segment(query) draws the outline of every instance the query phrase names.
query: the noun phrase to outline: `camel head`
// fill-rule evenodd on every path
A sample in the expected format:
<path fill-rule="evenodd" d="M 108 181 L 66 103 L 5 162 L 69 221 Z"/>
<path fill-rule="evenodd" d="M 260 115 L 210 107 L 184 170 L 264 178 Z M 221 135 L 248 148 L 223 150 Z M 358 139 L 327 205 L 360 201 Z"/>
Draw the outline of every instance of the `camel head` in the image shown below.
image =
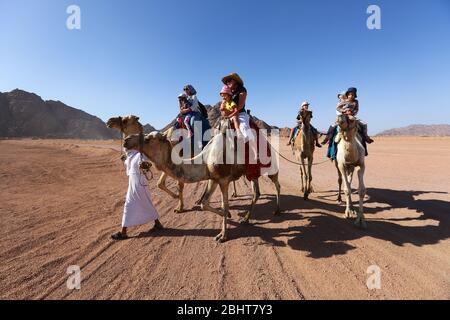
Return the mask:
<path fill-rule="evenodd" d="M 343 133 L 344 139 L 348 141 L 355 137 L 356 137 L 357 129 L 357 120 L 354 116 L 348 115 L 339 115 L 337 118 L 336 122 L 339 127 L 341 132 Z"/>
<path fill-rule="evenodd" d="M 300 116 L 302 123 L 308 125 L 310 122 L 312 117 L 312 111 L 306 109 L 302 109 L 300 112 Z"/>
<path fill-rule="evenodd" d="M 356 118 L 354 116 L 348 115 L 339 115 L 336 122 L 339 127 L 340 127 L 341 131 L 349 131 L 356 128 L 357 124 Z"/>
<path fill-rule="evenodd" d="M 118 117 L 110 118 L 107 122 L 106 124 L 108 128 L 112 128 L 117 130 L 126 135 L 135 134 L 142 132 L 143 128 L 139 121 L 139 117 L 132 115 L 128 115 L 130 116 Z"/>
<path fill-rule="evenodd" d="M 170 142 L 164 134 L 155 131 L 149 134 L 143 136 L 143 140 L 140 134 L 132 134 L 126 137 L 123 143 L 123 147 L 127 149 L 133 149 L 138 150 L 142 148 L 143 153 L 153 162 L 156 164 L 157 168 L 161 166 L 169 163 L 171 158 L 172 147 Z"/>

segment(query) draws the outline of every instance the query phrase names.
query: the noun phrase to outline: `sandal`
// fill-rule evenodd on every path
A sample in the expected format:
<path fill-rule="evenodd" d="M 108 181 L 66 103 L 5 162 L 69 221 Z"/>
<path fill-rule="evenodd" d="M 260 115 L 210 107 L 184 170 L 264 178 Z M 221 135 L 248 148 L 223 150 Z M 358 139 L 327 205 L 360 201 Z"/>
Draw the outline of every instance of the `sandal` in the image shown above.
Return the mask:
<path fill-rule="evenodd" d="M 128 237 L 125 233 L 125 236 L 122 232 L 118 232 L 112 235 L 111 236 L 112 239 L 115 240 L 123 240 L 128 239 Z"/>

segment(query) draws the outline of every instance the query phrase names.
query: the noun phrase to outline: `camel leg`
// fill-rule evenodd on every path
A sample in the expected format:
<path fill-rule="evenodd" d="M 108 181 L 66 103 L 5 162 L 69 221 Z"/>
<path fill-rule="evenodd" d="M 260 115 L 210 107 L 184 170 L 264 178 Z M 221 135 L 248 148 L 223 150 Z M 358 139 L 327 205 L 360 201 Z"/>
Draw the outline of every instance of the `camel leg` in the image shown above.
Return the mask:
<path fill-rule="evenodd" d="M 303 193 L 305 191 L 304 180 L 304 173 L 302 167 L 302 165 L 300 165 L 299 169 L 300 167 L 301 183 L 301 192 Z"/>
<path fill-rule="evenodd" d="M 301 166 L 303 171 L 302 178 L 302 188 L 303 190 L 303 185 L 305 185 L 304 194 L 304 200 L 308 200 L 309 193 L 308 184 L 308 173 L 306 169 L 305 158 L 302 157 L 301 160 Z M 304 182 L 303 180 L 304 178 Z"/>
<path fill-rule="evenodd" d="M 179 181 L 178 183 L 179 193 L 179 199 L 178 197 L 179 202 L 178 206 L 175 210 L 174 208 L 174 212 L 179 213 L 183 212 L 184 210 L 183 193 L 184 187 L 184 183 Z"/>
<path fill-rule="evenodd" d="M 201 209 L 204 211 L 208 211 L 213 212 L 221 216 L 225 213 L 221 210 L 216 208 L 211 207 L 209 203 L 210 201 L 211 196 L 214 192 L 216 189 L 218 185 L 218 183 L 212 180 L 208 181 L 207 189 L 201 204 Z"/>
<path fill-rule="evenodd" d="M 179 197 L 180 196 L 176 194 L 167 188 L 166 183 L 167 174 L 163 172 L 160 178 L 157 183 L 157 187 L 162 190 L 166 192 L 168 194 L 173 198 L 178 199 Z"/>
<path fill-rule="evenodd" d="M 197 205 L 201 205 L 201 204 L 203 201 L 208 188 L 208 184 L 206 184 L 199 199 L 194 203 Z"/>
<path fill-rule="evenodd" d="M 250 208 L 246 213 L 243 218 L 240 219 L 240 223 L 243 224 L 248 224 L 253 210 L 254 206 L 259 198 L 260 196 L 259 188 L 259 184 L 258 179 L 256 179 L 251 182 L 252 183 L 253 193 L 252 200 Z"/>
<path fill-rule="evenodd" d="M 312 157 L 308 158 L 308 191 L 308 196 L 311 192 L 312 194 L 312 171 L 313 157 L 311 156 Z"/>
<path fill-rule="evenodd" d="M 219 242 L 223 242 L 227 241 L 227 220 L 229 213 L 228 190 L 229 192 L 229 183 L 225 183 L 220 185 L 220 187 L 222 194 L 222 209 L 224 213 L 223 216 L 222 229 L 220 233 L 215 237 L 215 240 Z"/>
<path fill-rule="evenodd" d="M 340 171 L 336 161 L 335 160 L 336 169 L 337 167 L 338 179 L 338 192 L 337 203 L 340 204 L 342 203 L 342 196 L 341 198 L 342 190 L 342 181 L 343 183 L 342 175 L 341 171 Z"/>
<path fill-rule="evenodd" d="M 233 181 L 233 192 L 231 196 L 233 198 L 239 197 L 238 196 L 236 188 L 236 183 L 237 182 Z"/>
<path fill-rule="evenodd" d="M 366 192 L 366 190 L 364 182 L 364 175 L 365 169 L 364 165 L 359 168 L 358 172 L 359 184 L 359 208 L 356 221 L 355 220 L 355 225 L 362 228 L 367 228 L 367 225 L 364 216 L 364 210 L 363 205 L 364 199 Z"/>
<path fill-rule="evenodd" d="M 278 173 L 271 175 L 269 177 L 274 184 L 276 189 L 277 205 L 277 207 L 274 213 L 274 215 L 277 215 L 281 213 L 280 208 L 280 193 L 281 187 L 278 178 Z"/>
<path fill-rule="evenodd" d="M 344 188 L 346 199 L 346 209 L 344 214 L 344 218 L 348 219 L 351 218 L 352 213 L 353 209 L 352 210 L 351 190 L 351 185 L 349 179 L 350 175 L 345 171 L 347 171 L 344 165 L 339 165 L 339 168 L 344 179 Z"/>
<path fill-rule="evenodd" d="M 255 180 L 257 181 L 252 181 L 252 186 L 254 193 L 256 196 L 256 201 L 260 198 L 261 194 L 260 191 L 259 180 Z"/>

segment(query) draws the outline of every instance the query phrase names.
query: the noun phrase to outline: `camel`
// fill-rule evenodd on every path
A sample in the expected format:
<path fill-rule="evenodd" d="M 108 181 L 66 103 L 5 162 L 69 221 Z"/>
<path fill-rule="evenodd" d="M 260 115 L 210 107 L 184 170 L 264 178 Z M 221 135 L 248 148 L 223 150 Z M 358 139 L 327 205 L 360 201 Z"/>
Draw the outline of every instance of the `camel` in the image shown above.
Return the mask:
<path fill-rule="evenodd" d="M 354 169 L 359 166 L 358 174 L 359 184 L 358 188 L 359 198 L 359 208 L 355 222 L 355 225 L 359 227 L 366 228 L 367 226 L 364 216 L 363 203 L 366 192 L 366 189 L 364 183 L 365 161 L 365 150 L 357 133 L 358 127 L 358 123 L 356 118 L 350 115 L 339 115 L 337 121 L 340 131 L 335 140 L 338 146 L 336 162 L 339 169 L 340 174 L 343 178 L 344 182 L 344 189 L 346 197 L 346 211 L 345 209 L 344 217 L 348 219 L 355 215 L 355 211 L 353 207 L 351 196 L 351 185 Z"/>
<path fill-rule="evenodd" d="M 138 134 L 143 132 L 143 126 L 139 121 L 139 117 L 132 115 L 128 116 L 110 118 L 107 122 L 107 127 L 120 131 L 123 139 L 127 136 L 134 134 Z M 175 199 L 178 199 L 178 205 L 173 212 L 180 213 L 184 212 L 184 196 L 183 198 L 184 183 L 178 181 L 178 194 L 175 193 L 168 188 L 166 184 L 167 176 L 168 175 L 163 171 L 157 183 L 157 187 L 165 192 Z M 173 126 L 163 133 L 168 137 L 172 137 L 172 135 L 174 130 Z M 232 197 L 237 197 L 237 193 L 236 188 L 235 181 L 233 181 L 233 192 Z M 170 140 L 171 144 L 173 146 L 179 143 L 178 141 Z M 122 160 L 125 160 L 126 155 L 122 155 Z M 201 204 L 201 198 L 197 203 L 197 204 Z"/>
<path fill-rule="evenodd" d="M 204 159 L 214 156 L 215 153 L 222 151 L 226 154 L 225 145 L 225 138 L 220 140 L 220 136 L 225 137 L 225 130 L 221 130 L 221 135 L 217 135 L 209 142 L 213 147 L 204 149 L 199 155 L 190 160 L 194 160 L 194 163 L 190 163 L 183 162 L 179 164 L 174 163 L 172 159 L 172 153 L 173 147 L 165 135 L 158 132 L 153 132 L 140 139 L 140 135 L 135 134 L 125 138 L 124 145 L 125 148 L 135 148 L 139 147 L 155 166 L 159 170 L 163 171 L 168 175 L 182 183 L 192 183 L 209 180 L 207 189 L 201 203 L 202 210 L 210 211 L 221 215 L 223 219 L 221 232 L 215 238 L 216 241 L 223 242 L 227 240 L 227 220 L 230 215 L 228 198 L 229 184 L 233 181 L 235 181 L 245 174 L 245 165 L 236 163 L 232 164 L 215 164 L 209 161 L 203 162 L 197 164 L 196 160 L 200 157 Z M 222 206 L 221 210 L 210 206 L 210 199 L 218 185 L 222 194 Z M 280 185 L 278 181 L 278 172 L 269 176 L 276 188 L 277 202 L 277 208 L 274 214 L 280 214 L 279 200 L 280 194 Z M 242 223 L 248 223 L 255 204 L 258 199 L 254 192 L 250 209 L 240 221 Z M 256 178 L 252 183 L 254 190 L 258 188 L 258 181 Z M 234 150 L 234 159 L 238 159 L 236 147 Z M 138 145 L 143 140 L 144 146 Z"/>
<path fill-rule="evenodd" d="M 121 132 L 122 138 L 123 139 L 129 135 L 143 133 L 143 126 L 139 121 L 139 117 L 132 115 L 128 116 L 111 118 L 107 121 L 107 127 L 115 129 Z M 157 183 L 157 187 L 165 192 L 175 199 L 178 199 L 178 205 L 173 212 L 180 213 L 184 211 L 183 192 L 184 187 L 184 183 L 180 182 L 178 184 L 178 194 L 171 191 L 166 185 L 167 174 L 163 172 L 160 177 Z M 165 134 L 171 134 L 171 129 L 170 128 Z"/>
<path fill-rule="evenodd" d="M 301 178 L 301 182 L 302 186 L 301 191 L 304 192 L 304 199 L 308 200 L 309 195 L 312 191 L 312 173 L 313 155 L 315 148 L 315 139 L 312 132 L 310 123 L 312 116 L 312 112 L 306 109 L 302 109 L 300 113 L 302 124 L 301 130 L 298 134 L 293 144 L 292 148 L 295 156 L 297 160 L 301 162 L 300 170 Z M 308 165 L 306 169 L 305 159 L 309 160 L 308 161 Z"/>

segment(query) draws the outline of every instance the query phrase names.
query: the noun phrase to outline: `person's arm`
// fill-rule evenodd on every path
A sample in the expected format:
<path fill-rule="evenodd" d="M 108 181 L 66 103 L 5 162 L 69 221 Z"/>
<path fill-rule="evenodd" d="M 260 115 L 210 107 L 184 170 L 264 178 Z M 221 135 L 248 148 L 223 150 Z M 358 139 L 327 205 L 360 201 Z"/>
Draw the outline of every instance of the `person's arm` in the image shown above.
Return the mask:
<path fill-rule="evenodd" d="M 221 112 L 225 111 L 226 107 L 225 109 L 225 103 L 227 102 L 223 101 L 222 102 L 220 106 L 220 111 L 223 111 Z"/>
<path fill-rule="evenodd" d="M 239 104 L 237 110 L 238 108 L 238 112 L 242 112 L 241 111 L 244 107 L 246 102 L 247 94 L 246 92 L 241 92 L 239 95 Z"/>
<path fill-rule="evenodd" d="M 185 108 L 181 109 L 181 111 L 182 114 L 188 114 L 186 113 L 192 112 L 191 108 Z"/>
<path fill-rule="evenodd" d="M 229 120 L 230 119 L 237 115 L 239 112 L 238 108 L 234 108 L 232 112 L 228 115 Z"/>
<path fill-rule="evenodd" d="M 342 115 L 343 111 L 344 111 L 345 107 L 347 104 L 347 102 L 343 101 L 345 102 L 340 102 L 337 104 L 336 111 L 337 115 Z"/>
<path fill-rule="evenodd" d="M 359 110 L 359 101 L 357 100 L 355 100 L 355 106 L 352 111 L 353 111 L 352 114 L 354 116 L 356 116 L 358 114 Z"/>

